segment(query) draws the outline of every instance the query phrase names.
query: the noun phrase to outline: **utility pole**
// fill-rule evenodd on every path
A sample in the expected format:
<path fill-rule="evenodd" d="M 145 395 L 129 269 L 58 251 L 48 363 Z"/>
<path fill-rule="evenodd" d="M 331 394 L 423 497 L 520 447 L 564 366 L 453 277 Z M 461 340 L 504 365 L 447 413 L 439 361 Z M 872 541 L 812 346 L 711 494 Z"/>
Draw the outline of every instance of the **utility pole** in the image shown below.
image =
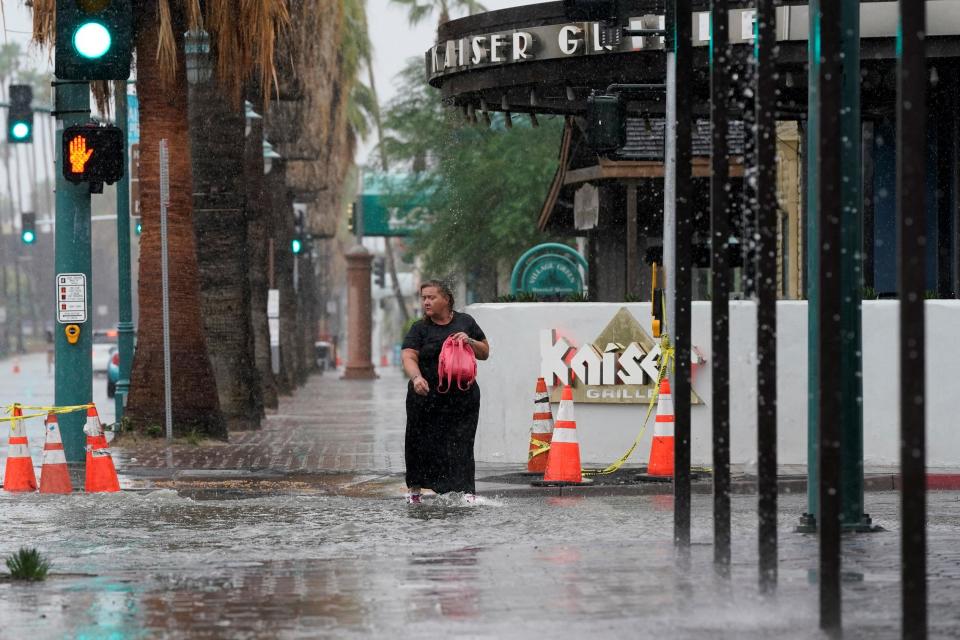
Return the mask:
<path fill-rule="evenodd" d="M 91 197 L 88 183 L 75 184 L 65 179 L 63 171 L 63 144 L 55 144 L 56 162 L 56 190 L 55 261 L 58 285 L 62 274 L 83 274 L 85 281 L 85 319 L 90 318 L 92 306 L 91 283 Z M 55 402 L 57 406 L 79 405 L 92 402 L 92 334 L 88 322 L 72 321 L 68 323 L 59 322 L 55 329 Z M 58 134 L 55 140 L 60 140 L 66 127 L 88 123 L 90 112 L 89 82 L 84 81 L 56 81 L 55 86 L 55 114 Z M 76 412 L 62 415 L 60 423 L 66 457 L 73 473 L 82 473 L 85 458 L 84 413 Z M 80 325 L 79 337 L 73 344 L 67 340 L 66 326 Z M 80 478 L 74 475 L 75 486 Z"/>
<path fill-rule="evenodd" d="M 123 419 L 126 400 L 130 386 L 130 377 L 134 347 L 134 327 L 132 315 L 131 244 L 130 221 L 130 166 L 128 120 L 128 110 L 126 82 L 115 82 L 116 115 L 117 123 L 123 133 L 124 160 L 128 165 L 117 185 L 117 231 L 118 253 L 118 287 L 119 303 L 118 326 L 119 374 L 115 398 L 117 424 Z"/>

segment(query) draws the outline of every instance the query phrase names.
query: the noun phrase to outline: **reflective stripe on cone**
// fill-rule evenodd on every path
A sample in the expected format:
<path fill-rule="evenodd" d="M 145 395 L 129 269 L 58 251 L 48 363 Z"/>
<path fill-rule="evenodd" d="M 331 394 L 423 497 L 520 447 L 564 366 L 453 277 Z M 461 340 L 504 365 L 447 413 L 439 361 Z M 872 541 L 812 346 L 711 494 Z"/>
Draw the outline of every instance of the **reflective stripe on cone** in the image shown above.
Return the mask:
<path fill-rule="evenodd" d="M 72 493 L 72 486 L 66 461 L 57 417 L 53 414 L 49 414 L 46 423 L 46 433 L 42 463 L 40 483 L 40 493 L 53 494 L 67 494 Z"/>

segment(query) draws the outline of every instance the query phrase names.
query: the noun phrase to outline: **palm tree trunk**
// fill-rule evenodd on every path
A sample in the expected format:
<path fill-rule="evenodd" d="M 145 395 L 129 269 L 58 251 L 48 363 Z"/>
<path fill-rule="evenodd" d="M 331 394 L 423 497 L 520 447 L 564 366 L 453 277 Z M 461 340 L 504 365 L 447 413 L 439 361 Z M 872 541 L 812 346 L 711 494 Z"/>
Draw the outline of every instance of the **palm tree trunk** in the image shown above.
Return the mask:
<path fill-rule="evenodd" d="M 278 406 L 277 384 L 272 370 L 267 311 L 267 300 L 269 285 L 268 249 L 270 234 L 270 212 L 264 192 L 264 165 L 262 141 L 263 133 L 262 120 L 252 120 L 250 134 L 246 139 L 244 177 L 246 187 L 247 227 L 247 248 L 250 264 L 248 278 L 250 285 L 251 329 L 254 345 L 254 360 L 260 377 L 264 406 L 275 410 Z M 251 96 L 254 104 L 260 103 Z"/>
<path fill-rule="evenodd" d="M 219 396 L 220 406 L 230 430 L 259 430 L 263 411 L 263 402 L 259 376 L 255 362 L 251 317 L 246 208 L 244 193 L 244 143 L 245 115 L 237 106 L 231 106 L 213 78 L 190 88 L 190 123 L 194 184 L 194 228 L 197 242 L 203 322 Z"/>
<path fill-rule="evenodd" d="M 139 296 L 141 303 L 137 344 L 131 377 L 131 388 L 126 415 L 133 428 L 141 430 L 163 423 L 164 413 L 163 354 L 161 303 L 159 147 L 161 139 L 167 139 L 170 153 L 168 224 L 170 259 L 170 327 L 172 366 L 174 431 L 179 435 L 195 432 L 212 437 L 227 438 L 226 425 L 220 410 L 216 382 L 209 358 L 202 320 L 197 258 L 193 224 L 193 191 L 183 37 L 187 26 L 179 3 L 170 3 L 178 53 L 175 87 L 164 86 L 156 54 L 158 49 L 157 4 L 155 0 L 140 3 L 140 22 L 137 34 L 138 85 L 142 126 L 140 174 L 141 204 L 144 232 L 140 240 L 140 263 Z"/>

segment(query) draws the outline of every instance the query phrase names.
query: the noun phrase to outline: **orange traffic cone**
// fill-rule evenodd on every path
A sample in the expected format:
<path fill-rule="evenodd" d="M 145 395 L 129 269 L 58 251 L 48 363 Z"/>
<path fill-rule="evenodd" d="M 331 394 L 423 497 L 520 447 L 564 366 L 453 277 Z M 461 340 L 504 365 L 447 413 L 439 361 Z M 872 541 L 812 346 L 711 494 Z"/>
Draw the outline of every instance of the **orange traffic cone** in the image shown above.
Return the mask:
<path fill-rule="evenodd" d="M 388 357 L 386 354 L 382 354 L 381 357 L 380 361 L 380 365 L 381 367 L 385 367 L 389 366 L 389 362 Z"/>
<path fill-rule="evenodd" d="M 12 374 L 17 375 L 21 373 L 20 361 L 19 358 L 15 358 L 13 363 Z"/>
<path fill-rule="evenodd" d="M 543 481 L 531 483 L 537 486 L 554 486 L 575 485 L 587 483 L 582 476 L 579 446 L 576 431 L 572 390 L 569 385 L 565 385 L 562 392 L 561 401 L 556 420 Z"/>
<path fill-rule="evenodd" d="M 554 424 L 545 379 L 541 377 L 537 379 L 534 403 L 534 409 L 528 455 L 528 472 L 542 474 L 546 469 L 549 449 L 554 428 Z"/>
<path fill-rule="evenodd" d="M 647 476 L 672 478 L 674 474 L 674 411 L 669 380 L 665 377 L 660 384 L 657 413 L 647 472 Z"/>
<path fill-rule="evenodd" d="M 11 423 L 11 429 L 8 444 L 8 455 L 5 468 L 4 479 L 4 490 L 10 492 L 26 492 L 37 491 L 37 482 L 28 445 L 28 440 L 22 420 L 13 419 Z M 20 405 L 14 405 L 13 412 L 13 418 L 23 416 Z"/>
<path fill-rule="evenodd" d="M 116 471 L 97 412 L 95 407 L 89 407 L 87 417 L 87 421 L 84 431 L 87 435 L 85 489 L 86 493 L 101 492 L 116 492 L 120 490 Z"/>
<path fill-rule="evenodd" d="M 46 420 L 46 435 L 43 454 L 40 484 L 40 493 L 65 494 L 72 494 L 72 486 L 66 461 L 57 417 L 51 413 Z"/>

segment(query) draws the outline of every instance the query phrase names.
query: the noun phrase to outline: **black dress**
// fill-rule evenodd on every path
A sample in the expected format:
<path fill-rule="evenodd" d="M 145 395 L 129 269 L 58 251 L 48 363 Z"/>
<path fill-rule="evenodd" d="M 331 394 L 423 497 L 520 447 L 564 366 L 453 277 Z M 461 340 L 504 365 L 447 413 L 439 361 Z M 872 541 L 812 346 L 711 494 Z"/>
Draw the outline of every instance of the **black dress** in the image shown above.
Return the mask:
<path fill-rule="evenodd" d="M 452 319 L 447 325 L 437 325 L 425 317 L 413 325 L 403 342 L 402 348 L 417 350 L 421 374 L 430 386 L 427 396 L 418 395 L 413 389 L 412 380 L 408 385 L 406 404 L 407 416 L 405 446 L 407 486 L 433 489 L 437 493 L 457 492 L 475 493 L 474 441 L 479 418 L 480 391 L 476 382 L 465 392 L 458 389 L 455 380 L 447 393 L 438 393 L 438 369 L 440 352 L 446 337 L 462 331 L 476 341 L 485 340 L 485 335 L 471 316 L 455 312 Z"/>

